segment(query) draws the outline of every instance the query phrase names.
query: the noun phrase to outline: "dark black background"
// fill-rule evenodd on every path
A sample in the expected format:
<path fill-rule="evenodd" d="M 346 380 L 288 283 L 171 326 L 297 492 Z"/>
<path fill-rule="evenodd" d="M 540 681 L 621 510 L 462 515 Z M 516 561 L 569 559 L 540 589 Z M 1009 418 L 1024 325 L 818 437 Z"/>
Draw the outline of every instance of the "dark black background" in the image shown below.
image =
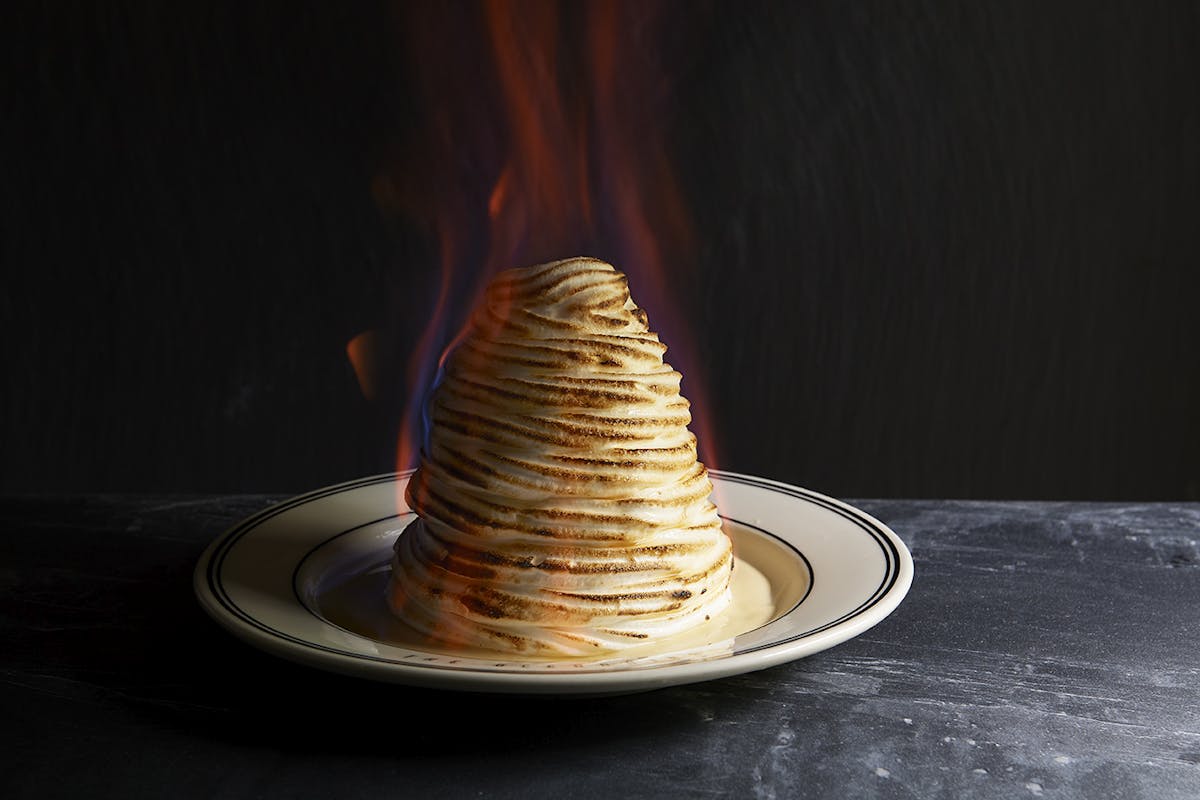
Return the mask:
<path fill-rule="evenodd" d="M 670 52 L 684 54 L 674 82 L 670 148 L 696 231 L 696 256 L 673 272 L 679 314 L 694 323 L 693 360 L 703 364 L 709 396 L 692 400 L 715 423 L 719 466 L 806 485 L 835 495 L 1127 499 L 1200 498 L 1200 363 L 1196 357 L 1200 195 L 1197 10 L 1192 3 L 827 4 L 679 5 Z M 371 183 L 384 164 L 418 140 L 424 114 L 410 87 L 396 9 L 370 4 L 143 3 L 32 4 L 7 11 L 0 242 L 5 270 L 0 305 L 2 488 L 7 491 L 297 491 L 390 468 L 406 358 L 425 322 L 436 282 L 437 252 L 421 224 L 378 207 Z M 343 350 L 348 338 L 371 327 L 382 331 L 384 360 L 395 368 L 374 405 L 363 399 Z"/>

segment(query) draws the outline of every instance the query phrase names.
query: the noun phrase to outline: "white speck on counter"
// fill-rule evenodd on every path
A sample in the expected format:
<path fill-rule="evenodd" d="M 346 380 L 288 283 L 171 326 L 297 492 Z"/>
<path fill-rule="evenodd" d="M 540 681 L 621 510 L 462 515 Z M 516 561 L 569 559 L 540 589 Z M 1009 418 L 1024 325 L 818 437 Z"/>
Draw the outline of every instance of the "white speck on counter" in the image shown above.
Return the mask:
<path fill-rule="evenodd" d="M 903 718 L 902 721 L 907 725 L 912 725 L 914 721 L 910 718 Z"/>
<path fill-rule="evenodd" d="M 972 770 L 973 775 L 974 774 L 983 776 L 988 775 L 988 771 L 983 768 L 976 768 Z"/>
<path fill-rule="evenodd" d="M 1041 796 L 1043 792 L 1043 788 L 1041 784 L 1034 782 L 1027 782 L 1024 787 L 1035 796 Z"/>
<path fill-rule="evenodd" d="M 1054 761 L 1058 764 L 1063 765 L 1070 763 L 1071 759 L 1067 756 L 1063 755 L 1059 755 L 1054 757 Z"/>
<path fill-rule="evenodd" d="M 881 767 L 877 767 L 874 771 L 876 775 L 881 778 L 889 778 L 891 775 L 890 771 L 885 768 Z"/>

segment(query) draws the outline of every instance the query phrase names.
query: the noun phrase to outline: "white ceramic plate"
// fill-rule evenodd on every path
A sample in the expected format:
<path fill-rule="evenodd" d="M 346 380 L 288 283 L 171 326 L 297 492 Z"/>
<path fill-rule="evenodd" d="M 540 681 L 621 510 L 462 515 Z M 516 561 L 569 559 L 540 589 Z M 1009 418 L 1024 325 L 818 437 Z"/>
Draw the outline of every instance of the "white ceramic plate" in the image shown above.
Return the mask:
<path fill-rule="evenodd" d="M 762 669 L 815 653 L 856 636 L 884 619 L 902 600 L 912 583 L 913 567 L 908 549 L 888 527 L 853 507 L 811 491 L 760 478 L 712 470 L 715 495 L 740 563 L 751 565 L 766 578 L 753 598 L 735 583 L 734 604 L 767 603 L 750 630 L 733 630 L 722 647 L 600 660 L 522 660 L 501 656 L 474 657 L 423 646 L 389 615 L 383 594 L 393 541 L 413 517 L 402 499 L 409 473 L 377 476 L 318 490 L 264 510 L 225 533 L 206 550 L 195 570 L 195 590 L 203 607 L 222 626 L 259 649 L 312 666 L 366 678 L 426 687 L 470 691 L 581 695 L 631 692 L 712 679 Z"/>

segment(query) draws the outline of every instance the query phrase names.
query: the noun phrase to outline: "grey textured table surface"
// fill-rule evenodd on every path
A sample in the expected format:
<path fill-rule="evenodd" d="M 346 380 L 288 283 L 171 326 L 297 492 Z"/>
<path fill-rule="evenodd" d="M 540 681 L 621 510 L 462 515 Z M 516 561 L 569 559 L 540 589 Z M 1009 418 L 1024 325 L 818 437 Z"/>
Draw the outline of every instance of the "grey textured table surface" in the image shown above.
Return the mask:
<path fill-rule="evenodd" d="M 96 496 L 0 500 L 0 635 L 2 642 L 0 796 L 14 797 L 426 797 L 890 797 L 1198 798 L 1200 782 L 1200 504 L 1117 504 L 907 501 L 861 501 L 855 504 L 891 525 L 913 551 L 917 576 L 908 599 L 891 617 L 859 638 L 802 661 L 719 681 L 624 697 L 576 700 L 447 694 L 367 683 L 280 662 L 237 641 L 203 616 L 191 593 L 191 571 L 203 547 L 229 525 L 279 499 L 262 496 L 186 497 Z"/>

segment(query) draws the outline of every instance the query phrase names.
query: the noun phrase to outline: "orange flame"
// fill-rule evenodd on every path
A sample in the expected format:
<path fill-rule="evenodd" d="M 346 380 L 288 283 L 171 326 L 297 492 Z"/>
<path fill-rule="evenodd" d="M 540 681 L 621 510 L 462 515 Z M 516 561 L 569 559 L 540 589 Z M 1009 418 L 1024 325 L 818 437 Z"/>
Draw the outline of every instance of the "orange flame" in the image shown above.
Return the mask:
<path fill-rule="evenodd" d="M 375 194 L 415 218 L 427 217 L 440 247 L 440 281 L 429 323 L 408 366 L 410 401 L 398 441 L 397 468 L 415 466 L 425 430 L 419 413 L 442 360 L 466 330 L 466 313 L 474 306 L 488 280 L 499 270 L 577 255 L 593 255 L 610 261 L 629 275 L 634 296 L 673 351 L 667 358 L 684 374 L 703 460 L 713 467 L 713 438 L 694 350 L 672 310 L 670 276 L 680 276 L 691 255 L 689 219 L 667 157 L 664 106 L 669 85 L 658 71 L 653 36 L 664 22 L 663 5 L 643 2 L 599 2 L 580 4 L 489 0 L 481 5 L 401 4 L 400 15 L 416 85 L 422 89 L 428 139 L 406 150 L 411 157 L 376 181 Z"/>
<path fill-rule="evenodd" d="M 375 331 L 364 331 L 351 339 L 346 346 L 347 356 L 352 366 L 362 394 L 369 401 L 374 401 L 377 391 L 374 368 L 376 356 L 376 344 L 378 337 Z"/>

